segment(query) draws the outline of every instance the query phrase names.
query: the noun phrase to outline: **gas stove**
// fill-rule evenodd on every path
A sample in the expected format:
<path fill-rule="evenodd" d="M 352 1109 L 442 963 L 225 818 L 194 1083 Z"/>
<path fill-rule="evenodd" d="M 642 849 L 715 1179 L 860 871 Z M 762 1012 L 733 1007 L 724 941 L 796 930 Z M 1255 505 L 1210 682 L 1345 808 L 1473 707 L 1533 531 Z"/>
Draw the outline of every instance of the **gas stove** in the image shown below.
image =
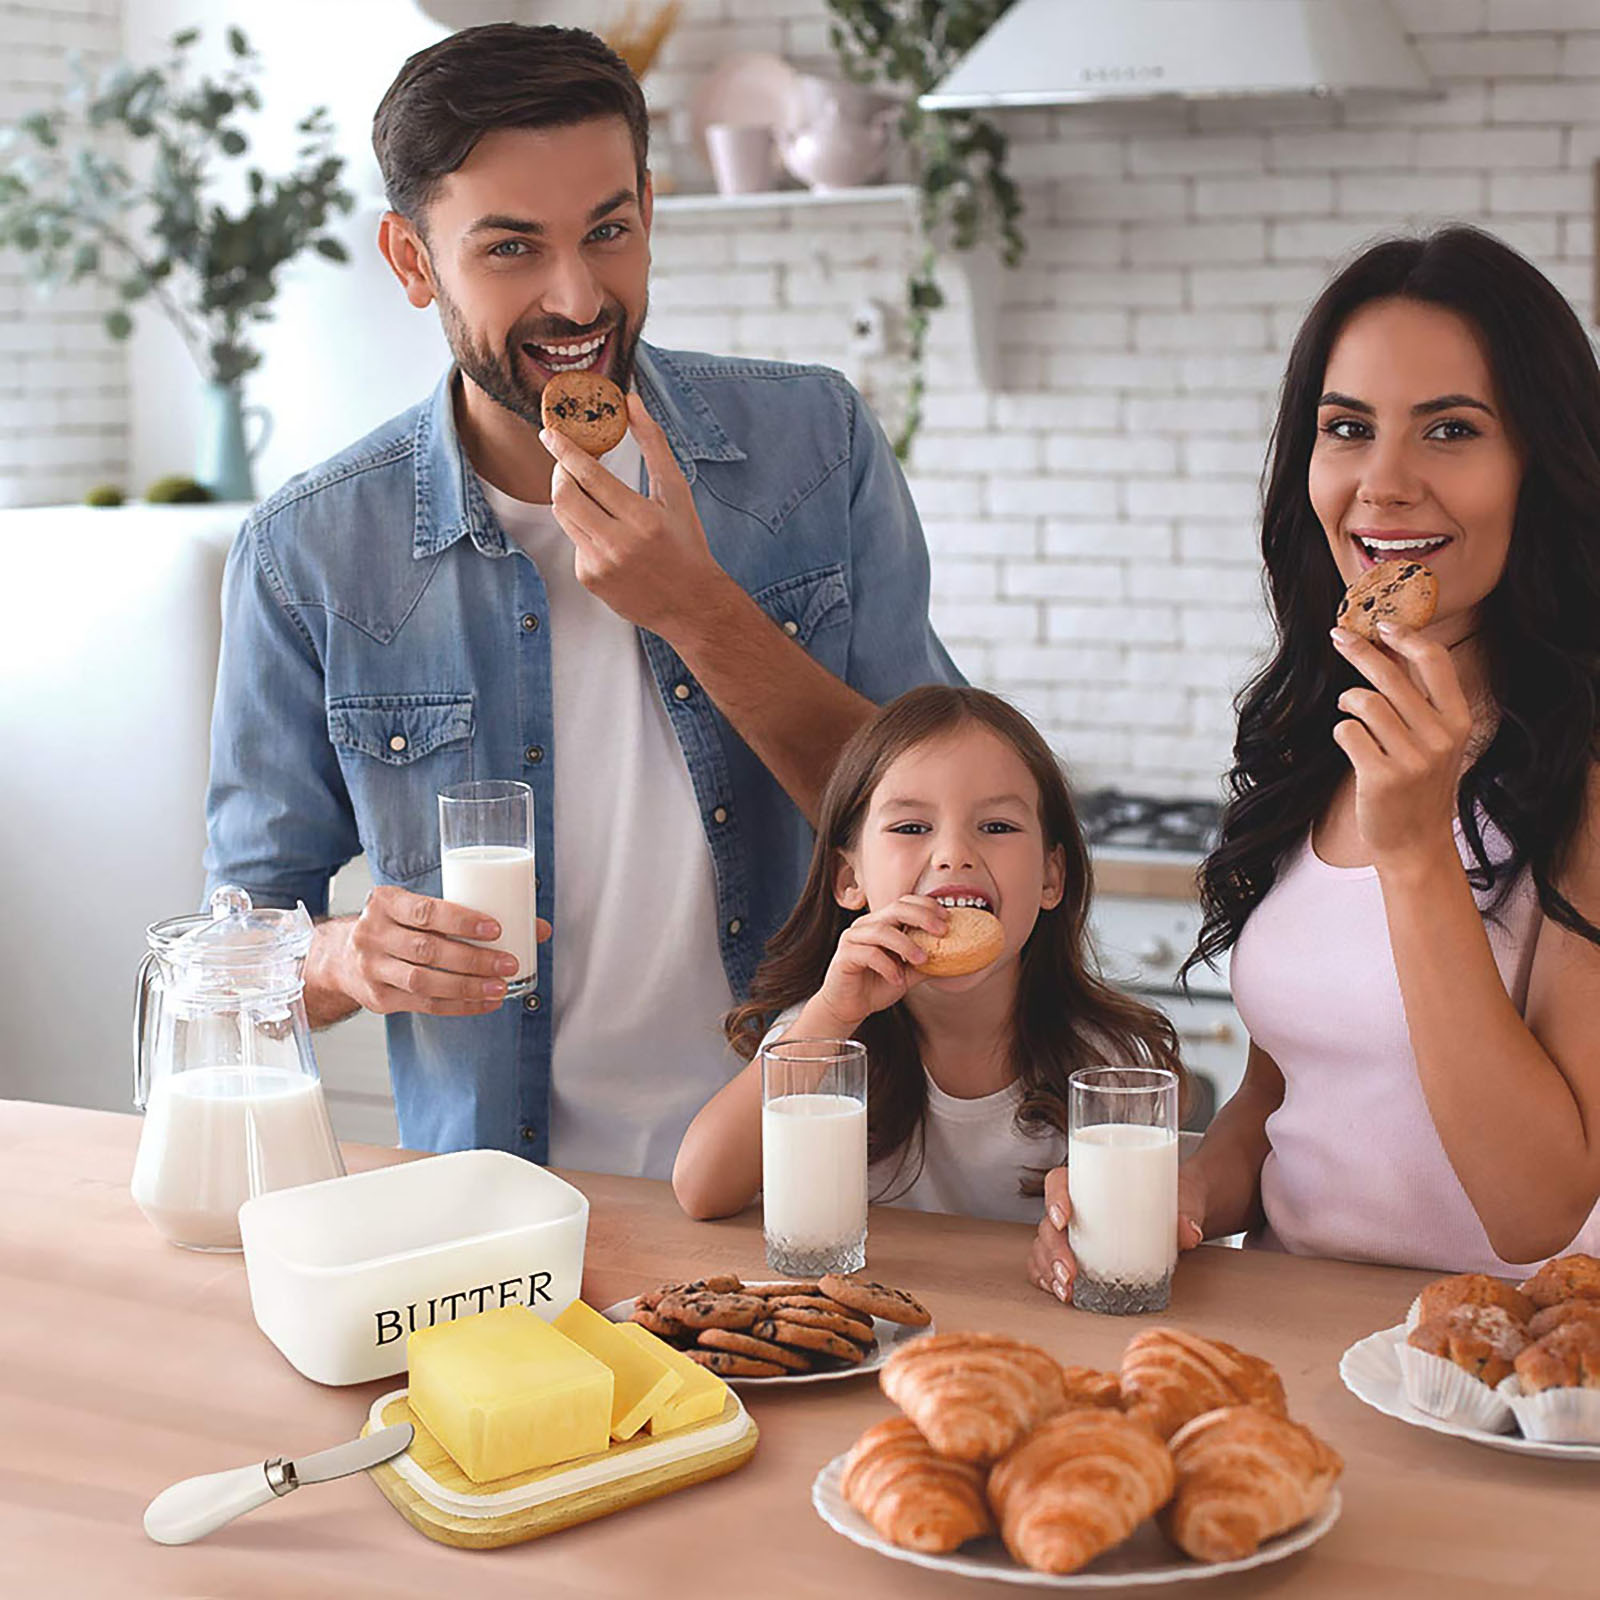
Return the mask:
<path fill-rule="evenodd" d="M 1080 795 L 1077 804 L 1080 820 L 1091 848 L 1097 852 L 1147 852 L 1198 858 L 1207 854 L 1216 842 L 1221 807 L 1215 802 L 1197 799 L 1176 799 L 1130 793 L 1114 788 L 1103 788 Z"/>

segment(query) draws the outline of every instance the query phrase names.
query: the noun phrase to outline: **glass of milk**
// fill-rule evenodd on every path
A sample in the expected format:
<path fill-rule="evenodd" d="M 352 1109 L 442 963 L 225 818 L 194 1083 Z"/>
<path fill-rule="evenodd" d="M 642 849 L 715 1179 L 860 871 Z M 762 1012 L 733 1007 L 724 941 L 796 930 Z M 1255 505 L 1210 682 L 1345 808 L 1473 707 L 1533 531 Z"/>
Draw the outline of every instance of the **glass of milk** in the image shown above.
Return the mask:
<path fill-rule="evenodd" d="M 762 1095 L 763 1218 L 768 1266 L 785 1276 L 811 1278 L 830 1272 L 853 1272 L 864 1266 L 867 1223 L 866 1047 L 856 1041 L 784 1039 L 761 1049 Z"/>
<path fill-rule="evenodd" d="M 518 960 L 517 972 L 508 980 L 508 998 L 524 995 L 537 987 L 536 914 L 533 795 L 529 785 L 510 779 L 462 783 L 439 792 L 442 898 L 497 920 L 502 930 L 499 939 L 466 941 L 513 954 Z"/>
<path fill-rule="evenodd" d="M 1068 1183 L 1070 1204 L 1069 1241 L 1077 1262 L 1072 1301 L 1077 1308 L 1112 1314 L 1138 1314 L 1167 1308 L 1176 1256 L 1179 1082 L 1176 1073 L 1160 1068 L 1109 1067 L 1079 1070 L 1069 1077 Z"/>

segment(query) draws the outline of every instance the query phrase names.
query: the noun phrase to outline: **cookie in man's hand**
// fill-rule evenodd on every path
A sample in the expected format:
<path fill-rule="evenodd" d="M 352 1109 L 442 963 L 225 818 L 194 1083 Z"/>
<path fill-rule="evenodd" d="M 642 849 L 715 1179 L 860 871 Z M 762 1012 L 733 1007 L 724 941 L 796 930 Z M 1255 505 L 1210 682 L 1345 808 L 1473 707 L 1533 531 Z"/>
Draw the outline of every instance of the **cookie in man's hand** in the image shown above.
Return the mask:
<path fill-rule="evenodd" d="M 577 370 L 554 373 L 544 386 L 541 399 L 541 412 L 544 425 L 566 436 L 596 459 L 620 445 L 629 427 L 626 398 L 618 386 L 602 374 Z"/>
<path fill-rule="evenodd" d="M 1337 611 L 1337 624 L 1367 640 L 1376 640 L 1378 623 L 1388 621 L 1419 630 L 1434 617 L 1438 599 L 1438 580 L 1428 567 L 1416 561 L 1390 561 L 1378 562 L 1348 587 Z"/>

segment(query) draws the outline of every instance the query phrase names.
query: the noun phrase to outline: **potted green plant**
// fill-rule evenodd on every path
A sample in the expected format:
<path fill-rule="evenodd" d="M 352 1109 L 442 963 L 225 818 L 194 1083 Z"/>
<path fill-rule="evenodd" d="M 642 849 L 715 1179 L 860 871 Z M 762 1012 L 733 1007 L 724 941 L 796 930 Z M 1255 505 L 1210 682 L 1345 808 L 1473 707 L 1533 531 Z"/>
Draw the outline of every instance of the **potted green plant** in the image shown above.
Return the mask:
<path fill-rule="evenodd" d="M 271 320 L 281 269 L 308 248 L 334 263 L 348 259 L 343 243 L 326 231 L 336 214 L 350 211 L 354 198 L 339 182 L 344 160 L 332 152 L 333 127 L 321 106 L 299 120 L 295 168 L 284 176 L 271 176 L 244 160 L 251 146 L 241 120 L 260 109 L 259 60 L 241 29 L 229 28 L 227 65 L 201 73 L 191 55 L 201 32 L 193 28 L 174 34 L 165 64 L 141 67 L 122 62 L 96 75 L 78 63 L 60 104 L 24 117 L 0 133 L 0 246 L 20 253 L 37 283 L 48 288 L 94 279 L 111 287 L 119 303 L 104 316 L 108 335 L 122 341 L 132 332 L 135 306 L 148 300 L 174 325 L 204 379 L 206 408 L 196 478 L 221 499 L 253 499 L 250 457 L 244 442 L 243 380 L 263 359 L 253 337 L 255 326 Z M 239 196 L 232 209 L 218 197 L 220 191 Z"/>
<path fill-rule="evenodd" d="M 917 99 L 942 80 L 1009 7 L 1013 0 L 826 0 L 833 17 L 829 37 L 847 75 L 860 83 L 885 82 L 910 89 L 898 125 L 911 153 L 922 245 L 906 289 L 909 386 L 904 420 L 894 445 L 903 459 L 920 425 L 925 344 L 930 314 L 945 302 L 935 269 L 941 244 L 966 251 L 994 236 L 1006 266 L 1016 266 L 1026 246 L 1019 224 L 1023 209 L 1017 186 L 1004 172 L 1008 141 L 993 121 L 974 111 L 923 111 Z"/>

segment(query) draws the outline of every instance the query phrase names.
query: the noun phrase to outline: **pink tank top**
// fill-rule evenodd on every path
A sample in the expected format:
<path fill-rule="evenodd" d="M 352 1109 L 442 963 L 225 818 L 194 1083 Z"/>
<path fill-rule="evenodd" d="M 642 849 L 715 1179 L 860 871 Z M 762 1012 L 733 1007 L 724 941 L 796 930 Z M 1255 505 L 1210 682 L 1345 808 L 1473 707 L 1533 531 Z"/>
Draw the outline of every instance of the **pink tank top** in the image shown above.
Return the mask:
<path fill-rule="evenodd" d="M 1261 1177 L 1267 1234 L 1250 1242 L 1295 1253 L 1523 1278 L 1533 1267 L 1504 1262 L 1495 1254 L 1435 1130 L 1419 1080 L 1375 867 L 1331 867 L 1314 853 L 1308 833 L 1248 920 L 1231 957 L 1231 992 L 1251 1038 L 1280 1066 L 1285 1085 L 1283 1104 L 1265 1123 L 1271 1147 Z M 1502 980 L 1519 1013 L 1523 1012 L 1540 913 L 1531 874 L 1525 870 L 1485 927 Z M 1599 1205 L 1567 1250 L 1600 1255 Z M 1490 853 L 1500 857 L 1506 841 L 1486 828 Z M 1468 855 L 1458 824 L 1457 848 Z"/>

